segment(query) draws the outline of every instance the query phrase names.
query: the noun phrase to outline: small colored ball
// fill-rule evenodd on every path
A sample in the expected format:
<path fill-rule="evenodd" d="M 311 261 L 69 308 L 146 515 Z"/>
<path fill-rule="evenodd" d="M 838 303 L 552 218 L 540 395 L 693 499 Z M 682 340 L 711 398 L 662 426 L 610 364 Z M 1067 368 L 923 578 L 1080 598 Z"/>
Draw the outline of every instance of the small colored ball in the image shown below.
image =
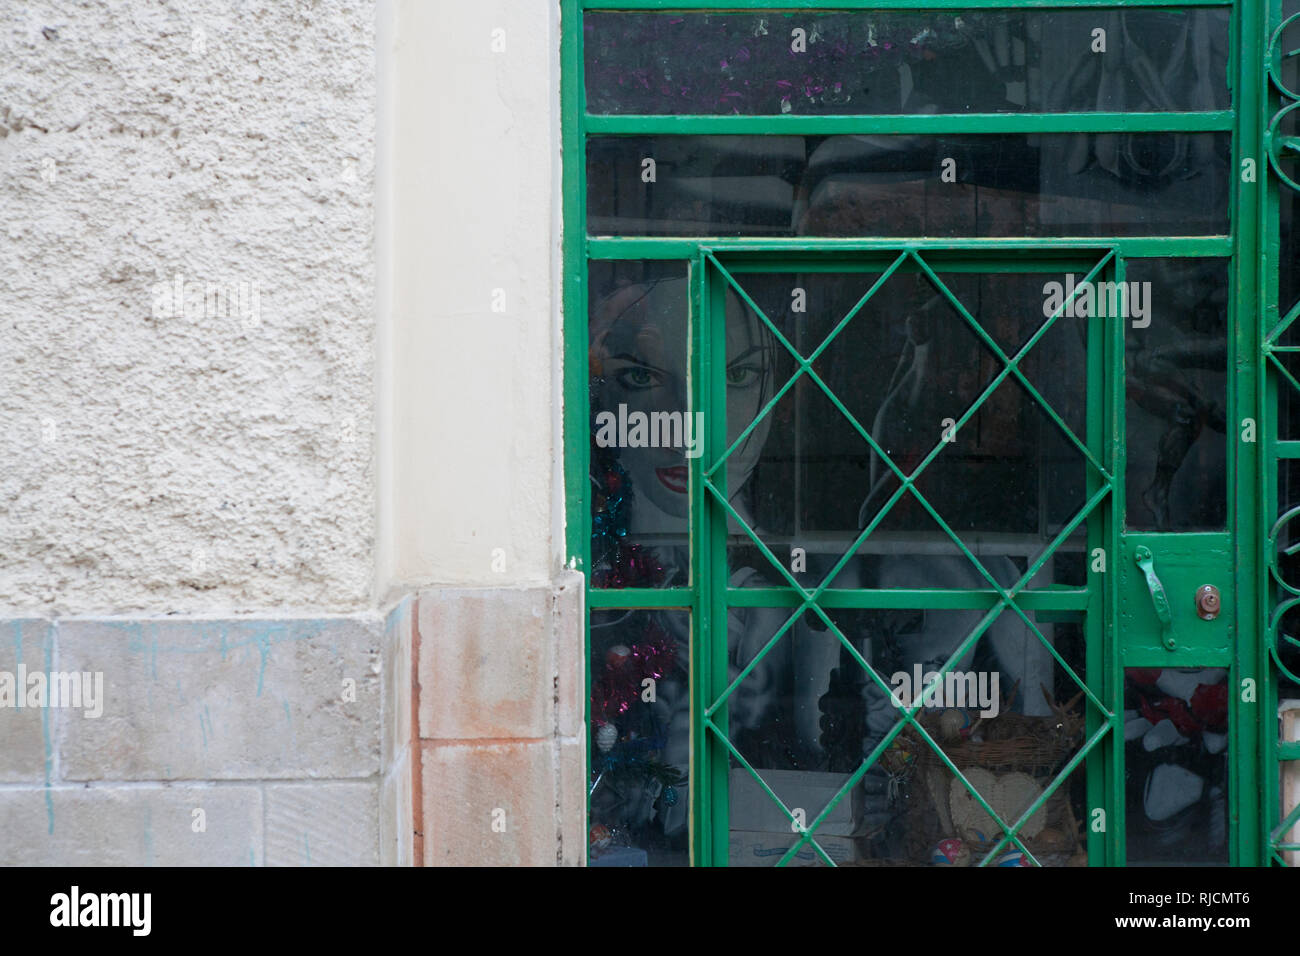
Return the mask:
<path fill-rule="evenodd" d="M 610 751 L 618 740 L 618 731 L 616 726 L 611 723 L 604 723 L 599 726 L 596 733 L 596 742 L 598 750 L 602 753 L 606 753 Z"/>
<path fill-rule="evenodd" d="M 999 867 L 1028 867 L 1033 865 L 1021 850 L 1015 849 L 1004 853 L 998 856 L 992 865 Z"/>
<path fill-rule="evenodd" d="M 970 852 L 963 840 L 955 838 L 948 838 L 941 841 L 932 848 L 930 858 L 931 864 L 941 866 L 967 866 L 970 859 Z"/>
<path fill-rule="evenodd" d="M 970 726 L 970 717 L 964 710 L 957 708 L 949 708 L 942 712 L 939 718 L 940 739 L 947 741 L 954 741 L 960 738 L 963 730 Z"/>

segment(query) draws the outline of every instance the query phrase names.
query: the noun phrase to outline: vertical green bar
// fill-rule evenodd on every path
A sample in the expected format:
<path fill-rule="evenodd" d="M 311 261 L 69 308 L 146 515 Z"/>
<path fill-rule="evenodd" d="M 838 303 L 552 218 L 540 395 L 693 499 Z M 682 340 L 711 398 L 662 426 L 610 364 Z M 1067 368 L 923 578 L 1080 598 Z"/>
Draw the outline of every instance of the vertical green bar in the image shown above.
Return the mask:
<path fill-rule="evenodd" d="M 703 719 L 709 702 L 709 650 L 712 631 L 707 596 L 711 575 L 708 546 L 707 496 L 703 486 L 703 477 L 708 457 L 707 430 L 701 438 L 704 453 L 690 461 L 690 496 L 689 525 L 692 581 L 692 612 L 690 689 L 691 693 L 691 863 L 696 866 L 712 866 L 714 850 L 708 840 L 711 829 L 711 812 L 709 735 Z M 704 355 L 707 345 L 703 332 L 711 309 L 709 296 L 710 278 L 705 255 L 700 253 L 691 266 L 691 284 L 689 413 L 703 409 Z"/>
<path fill-rule="evenodd" d="M 562 172 L 562 260 L 563 414 L 562 418 L 564 458 L 565 532 L 566 553 L 570 564 L 589 576 L 590 517 L 587 492 L 589 443 L 587 437 L 587 327 L 585 233 L 585 170 L 580 159 L 584 152 L 582 122 L 583 113 L 581 29 L 579 0 L 562 0 L 560 29 Z M 583 704 L 584 728 L 591 694 L 589 666 L 590 654 L 589 615 L 584 612 L 583 644 L 586 691 Z M 587 734 L 586 768 L 592 767 L 590 734 Z"/>
<path fill-rule="evenodd" d="M 715 275 L 709 286 L 709 308 L 702 316 L 706 346 L 702 359 L 705 423 L 704 460 L 712 463 L 721 459 L 726 449 L 727 425 L 726 394 L 726 283 Z M 726 589 L 729 581 L 727 555 L 727 518 L 725 512 L 710 495 L 707 500 L 710 583 L 703 593 L 711 623 L 710 664 L 707 681 L 709 703 L 719 698 L 728 685 L 728 613 Z M 710 838 L 715 866 L 727 865 L 729 854 L 729 759 L 725 746 L 710 733 L 708 741 L 711 760 L 710 777 L 713 802 Z M 713 485 L 726 496 L 728 492 L 726 463 L 713 474 Z M 728 732 L 728 707 L 713 715 L 713 722 L 724 734 Z"/>
<path fill-rule="evenodd" d="M 1110 539 L 1111 517 L 1115 501 L 1113 487 L 1111 497 L 1088 518 L 1087 552 L 1085 556 L 1089 587 L 1088 605 L 1085 617 L 1085 683 L 1104 701 L 1110 701 L 1104 690 L 1107 661 L 1106 649 L 1111 643 L 1108 609 L 1109 583 L 1114 573 L 1113 562 L 1117 559 Z M 1088 324 L 1086 360 L 1086 444 L 1104 467 L 1114 475 L 1113 447 L 1108 440 L 1107 428 L 1113 385 L 1110 380 L 1108 340 L 1104 321 L 1093 319 Z M 1091 818 L 1093 808 L 1106 808 L 1106 756 L 1112 740 L 1106 739 L 1087 756 L 1086 761 L 1087 816 L 1084 822 L 1086 828 L 1089 865 L 1103 865 L 1107 860 L 1105 834 L 1094 831 Z M 1089 739 L 1100 727 L 1103 719 L 1085 704 L 1086 729 Z M 1096 548 L 1111 556 L 1104 574 L 1091 571 Z M 1089 471 L 1086 489 L 1089 499 L 1104 483 L 1105 479 Z"/>
<path fill-rule="evenodd" d="M 1254 591 L 1239 598 L 1239 647 L 1245 648 L 1250 637 L 1254 650 L 1253 673 L 1258 685 L 1256 711 L 1251 715 L 1235 693 L 1234 715 L 1253 722 L 1255 757 L 1252 764 L 1259 772 L 1254 793 L 1242 796 L 1256 814 L 1252 831 L 1257 841 L 1252 860 L 1242 854 L 1242 863 L 1270 864 L 1273 821 L 1280 820 L 1279 771 L 1276 748 L 1277 677 L 1268 653 L 1271 586 L 1267 570 L 1271 557 L 1265 549 L 1276 500 L 1278 405 L 1274 376 L 1269 375 L 1263 336 L 1278 322 L 1278 183 L 1269 170 L 1264 133 L 1273 101 L 1268 80 L 1266 39 L 1281 20 L 1282 0 L 1241 0 L 1240 9 L 1242 63 L 1237 71 L 1240 95 L 1238 137 L 1240 156 L 1256 159 L 1257 184 L 1238 183 L 1237 260 L 1247 267 L 1263 271 L 1240 276 L 1238 315 L 1255 333 L 1247 363 L 1252 379 L 1249 393 L 1244 385 L 1237 394 L 1254 398 L 1253 413 L 1242 410 L 1233 420 L 1240 428 L 1240 418 L 1254 414 L 1260 441 L 1253 449 L 1238 440 L 1243 452 L 1252 451 L 1255 468 L 1250 485 L 1242 481 L 1239 497 L 1245 499 L 1247 486 L 1255 490 L 1253 539 L 1247 540 L 1244 526 L 1239 532 L 1239 554 L 1252 544 L 1258 563 L 1242 561 L 1252 573 Z M 1241 820 L 1243 833 L 1249 821 Z"/>
<path fill-rule="evenodd" d="M 579 0 L 563 0 L 561 15 L 562 114 L 563 252 L 563 305 L 564 411 L 563 418 L 565 458 L 564 480 L 567 554 L 585 574 L 588 570 L 590 513 L 587 507 L 588 455 L 586 381 L 587 330 L 585 232 L 585 172 L 581 158 L 584 153 L 581 27 Z"/>
<path fill-rule="evenodd" d="M 1264 683 L 1267 658 L 1261 653 L 1266 632 L 1261 610 L 1263 576 L 1259 559 L 1263 552 L 1261 526 L 1266 499 L 1259 459 L 1263 436 L 1259 390 L 1263 313 L 1260 283 L 1269 281 L 1266 268 L 1261 275 L 1261 212 L 1266 200 L 1267 160 L 1262 151 L 1265 108 L 1268 102 L 1265 51 L 1268 22 L 1267 4 L 1262 0 L 1242 0 L 1236 6 L 1237 70 L 1232 80 L 1236 96 L 1236 126 L 1233 145 L 1234 166 L 1232 283 L 1229 291 L 1228 420 L 1228 477 L 1233 496 L 1229 513 L 1237 562 L 1234 585 L 1234 660 L 1229 677 L 1231 690 L 1229 772 L 1229 853 L 1232 866 L 1258 865 L 1267 853 L 1266 815 L 1261 818 L 1261 722 L 1268 713 Z M 1257 681 L 1256 702 L 1246 704 L 1238 690 L 1244 677 Z M 1256 159 L 1256 182 L 1244 182 L 1240 171 L 1244 158 Z M 1256 442 L 1242 441 L 1241 427 L 1247 417 L 1256 423 Z"/>
<path fill-rule="evenodd" d="M 1125 319 L 1123 313 L 1109 318 L 1105 363 L 1108 389 L 1109 446 L 1113 480 L 1110 510 L 1108 514 L 1108 565 L 1103 686 L 1103 699 L 1119 720 L 1123 710 L 1123 664 L 1119 648 L 1119 565 L 1123 559 L 1122 533 L 1126 511 L 1126 376 Z M 1107 866 L 1124 866 L 1126 861 L 1124 738 L 1121 725 L 1115 724 L 1107 742 L 1109 804 L 1105 809 Z M 1126 283 L 1125 260 L 1117 253 L 1113 262 L 1114 278 L 1117 283 Z"/>

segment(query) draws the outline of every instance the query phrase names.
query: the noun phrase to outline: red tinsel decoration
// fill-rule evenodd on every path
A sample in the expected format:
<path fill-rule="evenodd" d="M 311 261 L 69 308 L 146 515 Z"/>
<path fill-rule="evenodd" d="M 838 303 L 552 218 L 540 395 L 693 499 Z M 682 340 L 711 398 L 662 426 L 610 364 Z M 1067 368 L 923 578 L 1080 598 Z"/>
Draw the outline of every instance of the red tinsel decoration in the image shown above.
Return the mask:
<path fill-rule="evenodd" d="M 658 681 L 670 672 L 676 660 L 676 642 L 657 623 L 651 622 L 647 628 L 646 640 L 631 646 L 629 658 L 620 665 L 607 660 L 603 675 L 593 683 L 592 692 L 593 715 L 597 721 L 610 722 L 627 713 L 643 691 L 642 682 L 646 677 Z"/>
<path fill-rule="evenodd" d="M 1211 685 L 1207 684 L 1199 685 L 1191 698 L 1190 705 L 1191 712 L 1202 722 L 1206 729 L 1216 732 L 1225 732 L 1227 727 L 1228 687 L 1226 681 Z"/>
<path fill-rule="evenodd" d="M 606 570 L 598 570 L 593 573 L 593 587 L 604 588 L 656 587 L 664 580 L 664 569 L 659 562 L 655 551 L 638 544 L 624 544 L 620 541 L 616 547 L 616 553 L 611 567 Z"/>
<path fill-rule="evenodd" d="M 1200 684 L 1191 698 L 1190 707 L 1179 698 L 1169 696 L 1153 701 L 1141 700 L 1139 706 L 1140 714 L 1154 725 L 1164 718 L 1169 718 L 1178 731 L 1188 737 L 1202 730 L 1221 732 L 1226 730 L 1227 719 L 1228 687 L 1226 683 L 1221 682 L 1213 685 Z"/>

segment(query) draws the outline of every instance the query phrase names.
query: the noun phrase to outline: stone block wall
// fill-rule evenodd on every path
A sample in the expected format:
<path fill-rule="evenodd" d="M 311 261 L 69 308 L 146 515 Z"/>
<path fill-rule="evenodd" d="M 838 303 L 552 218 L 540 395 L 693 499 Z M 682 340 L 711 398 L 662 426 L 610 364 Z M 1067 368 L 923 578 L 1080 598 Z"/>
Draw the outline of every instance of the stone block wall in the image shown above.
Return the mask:
<path fill-rule="evenodd" d="M 102 676 L 102 696 L 73 707 L 0 707 L 0 865 L 575 865 L 585 859 L 582 576 L 568 571 L 554 586 L 502 589 L 430 589 L 402 598 L 384 613 L 312 619 L 27 619 L 7 622 L 0 631 L 0 673 L 75 673 Z"/>

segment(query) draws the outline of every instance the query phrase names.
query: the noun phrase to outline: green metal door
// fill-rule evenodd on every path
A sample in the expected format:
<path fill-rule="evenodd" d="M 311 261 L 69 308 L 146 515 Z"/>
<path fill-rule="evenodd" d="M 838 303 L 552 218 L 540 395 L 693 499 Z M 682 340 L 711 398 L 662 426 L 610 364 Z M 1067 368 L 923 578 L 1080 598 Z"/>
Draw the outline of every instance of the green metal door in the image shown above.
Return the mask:
<path fill-rule="evenodd" d="M 1228 862 L 1226 668 L 1231 661 L 1229 614 L 1195 614 L 1196 585 L 1216 581 L 1221 603 L 1234 598 L 1228 532 L 1184 534 L 1128 532 L 1124 520 L 1126 394 L 1141 388 L 1144 369 L 1126 376 L 1125 331 L 1135 321 L 1114 297 L 1128 270 L 1119 249 L 939 244 L 791 252 L 734 244 L 704 249 L 700 261 L 699 407 L 705 409 L 705 450 L 695 476 L 704 523 L 695 564 L 707 571 L 696 662 L 698 727 L 693 778 L 711 781 L 697 792 L 698 854 L 735 864 L 750 852 L 833 865 L 848 844 L 841 825 L 819 843 L 820 826 L 870 816 L 857 797 L 884 768 L 887 808 L 931 791 L 924 813 L 947 802 L 949 817 L 937 828 L 896 813 L 874 832 L 858 823 L 850 839 L 881 851 L 878 863 L 916 862 L 917 840 L 950 846 L 960 833 L 976 864 L 1122 863 L 1130 830 L 1144 849 L 1171 862 Z M 796 547 L 817 529 L 768 536 L 735 506 L 727 463 L 786 406 L 813 404 L 801 390 L 816 396 L 822 419 L 839 416 L 869 451 L 880 493 L 861 513 L 860 527 L 810 574 Z M 727 711 L 772 656 L 819 640 L 840 645 L 836 683 L 853 686 L 873 713 L 864 752 L 831 755 L 845 773 L 816 777 L 817 791 L 797 780 L 797 761 L 753 760 L 754 738 L 781 732 L 772 722 L 733 733 Z M 855 395 L 839 395 L 829 381 L 863 351 L 889 327 L 916 321 L 896 308 L 918 286 L 932 291 L 925 347 L 951 350 L 965 339 L 966 366 L 992 362 L 987 379 L 913 408 L 891 405 L 866 424 L 854 415 Z M 953 734 L 946 721 L 969 722 L 970 709 L 956 706 L 871 707 L 894 692 L 882 646 L 860 636 L 909 611 L 943 622 L 898 640 L 940 649 L 946 659 L 933 673 L 941 687 L 963 660 L 999 661 L 1010 715 L 976 720 L 988 730 Z M 979 513 L 987 498 L 967 487 L 974 504 L 942 498 L 944 481 L 929 479 L 955 457 L 949 476 L 979 484 L 981 440 L 966 441 L 968 429 L 1038 430 L 1036 445 L 1014 464 L 1074 493 L 1037 499 L 1037 522 Z M 1137 771 L 1125 763 L 1125 702 L 1169 708 L 1185 730 L 1209 733 L 1223 758 L 1205 776 L 1203 801 L 1184 801 L 1198 753 Z M 785 353 L 792 373 L 759 404 L 744 404 L 728 386 L 744 316 L 756 326 L 741 338 Z M 823 338 L 801 314 L 768 315 L 827 281 L 857 285 L 848 312 L 825 317 Z M 1218 507 L 1193 509 L 1226 525 L 1226 441 L 1218 440 L 1218 475 L 1181 475 L 1186 485 L 1219 497 Z M 767 612 L 776 628 L 738 659 L 731 617 L 744 609 Z M 888 573 L 854 570 L 865 551 L 914 568 L 913 587 L 898 587 Z M 1171 798 L 1185 803 L 1176 839 L 1141 826 Z M 751 829 L 766 798 L 792 830 L 785 841 Z M 1190 744 L 1170 719 L 1147 720 L 1130 707 L 1127 719 L 1144 723 L 1148 741 L 1165 736 Z M 755 551 L 771 585 L 735 587 L 735 576 Z M 806 483 L 835 481 L 813 456 L 795 466 Z M 1110 292 L 1110 307 L 1079 308 L 1082 290 Z M 918 413 L 931 427 L 919 446 L 896 436 L 916 430 Z M 1135 573 L 1141 548 L 1155 551 L 1151 575 Z M 1226 355 L 1226 322 L 1208 351 Z M 1169 610 L 1167 627 L 1157 614 L 1157 595 Z M 910 505 L 913 520 L 891 521 Z M 1166 528 L 1186 516 L 1163 514 Z"/>
<path fill-rule="evenodd" d="M 1300 372 L 1290 326 L 1300 308 L 1289 206 L 1295 96 L 1280 4 L 1061 2 L 1048 12 L 1035 3 L 744 3 L 716 13 L 702 0 L 569 0 L 564 4 L 565 124 L 566 434 L 630 434 L 627 411 L 658 394 L 664 423 L 682 415 L 691 451 L 650 461 L 600 441 L 566 440 L 571 564 L 589 573 L 593 862 L 645 858 L 705 865 L 1253 865 L 1294 863 L 1299 746 L 1278 713 L 1300 696 L 1300 491 L 1300 433 Z M 1140 17 L 1170 17 L 1168 77 L 1193 62 L 1197 80 L 1136 103 L 1076 103 L 1022 86 L 1015 44 L 1102 35 L 1141 47 Z M 801 86 L 745 69 L 773 37 L 788 45 L 845 37 L 870 47 L 861 90 L 836 87 L 810 66 Z M 953 49 L 979 50 L 1007 99 L 919 111 L 914 88 Z M 909 64 L 883 71 L 889 29 L 907 39 Z M 1127 52 L 1122 61 L 1149 93 L 1155 75 Z M 915 176 L 901 157 L 919 148 L 934 164 Z M 1081 39 L 1074 84 L 1093 82 Z M 1090 191 L 1098 177 L 1121 181 L 1113 193 Z M 630 676 L 651 681 L 650 697 L 637 697 Z"/>

